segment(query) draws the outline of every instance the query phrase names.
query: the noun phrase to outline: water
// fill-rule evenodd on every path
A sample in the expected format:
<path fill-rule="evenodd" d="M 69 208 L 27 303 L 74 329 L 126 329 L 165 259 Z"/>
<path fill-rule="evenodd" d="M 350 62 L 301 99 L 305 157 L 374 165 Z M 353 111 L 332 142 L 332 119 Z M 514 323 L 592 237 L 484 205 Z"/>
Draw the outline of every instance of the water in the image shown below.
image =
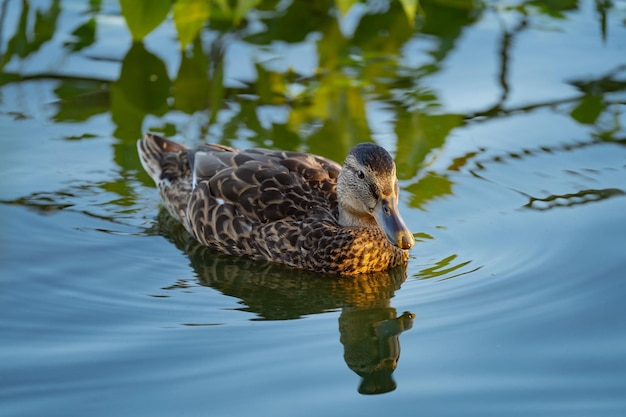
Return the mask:
<path fill-rule="evenodd" d="M 259 6 L 240 27 L 214 20 L 182 59 L 171 19 L 134 47 L 116 2 L 6 1 L 0 4 L 1 37 L 0 126 L 2 137 L 0 203 L 0 405 L 3 415 L 375 415 L 418 415 L 622 416 L 626 411 L 626 319 L 624 270 L 626 265 L 626 3 L 519 4 L 494 2 L 451 5 L 422 1 L 426 16 L 410 29 L 399 7 L 357 5 L 343 18 L 306 2 Z M 418 241 L 406 270 L 351 279 L 330 278 L 222 256 L 198 247 L 159 207 L 158 195 L 135 155 L 134 142 L 146 130 L 162 132 L 191 145 L 207 140 L 242 147 L 261 146 L 312 151 L 340 161 L 355 142 L 371 139 L 388 148 L 395 156 L 402 188 L 401 211 Z M 93 17 L 96 37 L 71 34 Z"/>

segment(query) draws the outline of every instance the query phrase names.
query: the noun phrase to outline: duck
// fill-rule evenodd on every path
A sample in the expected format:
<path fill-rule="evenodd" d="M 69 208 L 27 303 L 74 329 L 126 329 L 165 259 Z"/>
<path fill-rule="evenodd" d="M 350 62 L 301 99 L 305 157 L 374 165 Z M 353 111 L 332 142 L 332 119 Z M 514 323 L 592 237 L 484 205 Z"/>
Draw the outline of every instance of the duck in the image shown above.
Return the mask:
<path fill-rule="evenodd" d="M 327 274 L 347 276 L 384 271 L 408 263 L 410 249 L 416 242 L 399 211 L 399 186 L 393 157 L 382 147 L 372 143 L 358 143 L 346 156 L 343 166 L 324 157 L 302 152 L 261 149 L 241 150 L 218 144 L 205 144 L 192 148 L 153 133 L 148 133 L 136 143 L 141 164 L 157 186 L 164 205 L 171 216 L 182 224 L 188 233 L 202 245 L 226 254 L 282 264 L 294 268 Z"/>

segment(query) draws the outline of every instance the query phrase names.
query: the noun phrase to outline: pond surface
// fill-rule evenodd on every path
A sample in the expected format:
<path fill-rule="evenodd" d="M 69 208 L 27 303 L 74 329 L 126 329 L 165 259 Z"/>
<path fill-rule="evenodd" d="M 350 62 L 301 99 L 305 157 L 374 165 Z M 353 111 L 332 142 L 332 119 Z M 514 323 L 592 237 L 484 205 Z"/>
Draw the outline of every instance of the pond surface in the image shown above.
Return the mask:
<path fill-rule="evenodd" d="M 238 19 L 232 10 L 214 14 L 182 53 L 172 15 L 141 41 L 133 43 L 117 1 L 0 1 L 0 129 L 2 136 L 0 195 L 0 398 L 3 416 L 213 415 L 576 416 L 626 416 L 626 8 L 626 1 L 483 2 L 422 0 L 421 15 L 409 18 L 399 2 L 329 2 L 258 1 Z M 417 239 L 406 270 L 347 279 L 319 276 L 218 255 L 195 245 L 161 208 L 156 189 L 139 165 L 134 143 L 146 131 L 160 132 L 191 146 L 208 141 L 239 147 L 263 147 L 309 151 L 340 161 L 355 143 L 372 140 L 386 147 L 396 159 L 401 186 L 401 212 Z"/>

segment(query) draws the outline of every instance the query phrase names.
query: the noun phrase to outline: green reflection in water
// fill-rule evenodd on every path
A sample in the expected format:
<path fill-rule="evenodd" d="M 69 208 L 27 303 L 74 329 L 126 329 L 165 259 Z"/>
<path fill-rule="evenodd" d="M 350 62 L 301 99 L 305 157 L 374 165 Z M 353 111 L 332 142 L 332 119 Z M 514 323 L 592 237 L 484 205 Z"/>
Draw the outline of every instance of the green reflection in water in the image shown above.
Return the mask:
<path fill-rule="evenodd" d="M 112 119 L 118 127 L 115 134 L 121 139 L 132 141 L 141 135 L 143 119 L 147 114 L 164 115 L 168 110 L 167 101 L 170 91 L 170 81 L 164 64 L 158 57 L 146 50 L 142 43 L 134 43 L 122 62 L 121 72 L 119 80 L 111 85 L 111 111 Z"/>
<path fill-rule="evenodd" d="M 239 109 L 219 139 L 225 143 L 239 136 L 241 124 L 255 132 L 251 140 L 258 145 L 292 149 L 302 147 L 340 161 L 354 144 L 372 138 L 366 119 L 366 107 L 370 102 L 382 101 L 393 113 L 394 131 L 398 141 L 398 165 L 401 178 L 413 178 L 422 167 L 426 155 L 444 144 L 449 132 L 467 122 L 550 106 L 564 101 L 544 102 L 508 110 L 503 104 L 508 96 L 509 49 L 515 37 L 528 29 L 530 17 L 525 16 L 520 25 L 510 30 L 502 29 L 500 81 L 503 93 L 500 102 L 491 108 L 464 115 L 440 114 L 437 94 L 422 86 L 421 78 L 440 70 L 441 64 L 454 48 L 463 28 L 473 24 L 492 7 L 480 2 L 458 2 L 424 1 L 420 3 L 422 11 L 414 26 L 409 25 L 406 6 L 392 0 L 387 7 L 369 10 L 362 16 L 352 34 L 345 34 L 340 30 L 339 17 L 330 12 L 335 6 L 333 2 L 294 2 L 278 10 L 276 2 L 246 3 L 245 9 L 235 10 L 222 5 L 222 14 L 207 13 L 207 27 L 198 31 L 188 48 L 180 53 L 177 75 L 170 82 L 163 61 L 139 43 L 133 44 L 123 60 L 119 79 L 103 87 L 101 80 L 65 78 L 58 92 L 60 103 L 56 121 L 78 121 L 110 110 L 117 126 L 116 137 L 133 142 L 142 132 L 142 123 L 146 115 L 162 116 L 175 109 L 188 114 L 207 112 L 209 124 L 217 123 L 217 116 L 227 103 L 239 103 Z M 277 41 L 292 43 L 303 42 L 312 35 L 320 38 L 316 42 L 318 65 L 316 76 L 272 70 L 263 62 L 256 63 L 256 79 L 239 88 L 224 87 L 224 57 L 234 38 L 262 48 Z M 1 68 L 15 56 L 25 58 L 39 50 L 55 33 L 60 7 L 58 2 L 32 17 L 28 0 L 24 0 L 19 24 L 2 55 Z M 571 83 L 581 88 L 582 95 L 565 100 L 571 104 L 571 117 L 581 123 L 594 124 L 617 103 L 604 97 L 608 93 L 626 89 L 617 69 L 601 80 L 576 80 Z M 84 18 L 71 33 L 75 39 L 65 44 L 71 54 L 94 43 L 97 21 L 92 17 L 99 11 L 99 2 L 91 2 Z M 402 49 L 409 39 L 420 34 L 433 37 L 432 60 L 416 67 L 406 67 L 402 61 Z M 552 3 L 532 2 L 509 7 L 523 15 L 534 12 L 560 20 L 566 12 L 577 9 L 577 2 Z M 251 110 L 263 105 L 287 107 L 289 120 L 269 129 L 258 122 Z M 258 21 L 268 28 L 262 31 L 252 29 L 255 14 L 248 16 L 237 25 L 222 23 L 248 12 L 255 6 L 265 12 Z M 205 52 L 200 35 L 210 32 L 217 36 Z M 2 82 L 15 81 L 20 75 L 3 73 Z M 135 13 L 125 13 L 126 21 L 133 22 Z M 32 23 L 37 29 L 31 37 L 29 30 Z M 155 125 L 153 129 L 160 132 L 167 127 Z M 356 2 L 337 6 L 342 10 Z M 176 21 L 177 28 L 183 27 L 185 22 Z M 40 76 L 54 78 L 54 73 Z M 230 18 L 224 18 L 227 8 Z"/>
<path fill-rule="evenodd" d="M 53 38 L 57 29 L 57 22 L 61 11 L 60 0 L 54 0 L 47 9 L 38 10 L 32 17 L 30 2 L 26 0 L 22 0 L 21 5 L 21 10 L 17 27 L 15 32 L 8 42 L 6 51 L 2 51 L 0 62 L 0 71 L 13 57 L 25 58 L 40 50 L 42 46 Z M 1 11 L 0 22 L 4 21 L 6 12 L 7 2 L 3 2 Z"/>

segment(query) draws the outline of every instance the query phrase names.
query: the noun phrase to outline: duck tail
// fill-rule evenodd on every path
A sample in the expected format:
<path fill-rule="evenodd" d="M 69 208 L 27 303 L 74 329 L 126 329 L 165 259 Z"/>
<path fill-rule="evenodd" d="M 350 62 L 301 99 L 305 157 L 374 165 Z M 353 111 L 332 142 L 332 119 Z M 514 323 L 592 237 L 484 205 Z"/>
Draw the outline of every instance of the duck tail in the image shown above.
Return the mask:
<path fill-rule="evenodd" d="M 168 171 L 172 171 L 172 159 L 179 159 L 178 154 L 188 149 L 183 145 L 154 134 L 148 133 L 144 137 L 144 139 L 137 142 L 137 147 L 141 163 L 145 170 L 157 184 L 161 183 L 166 177 L 169 181 L 173 178 L 169 178 L 173 173 Z"/>

